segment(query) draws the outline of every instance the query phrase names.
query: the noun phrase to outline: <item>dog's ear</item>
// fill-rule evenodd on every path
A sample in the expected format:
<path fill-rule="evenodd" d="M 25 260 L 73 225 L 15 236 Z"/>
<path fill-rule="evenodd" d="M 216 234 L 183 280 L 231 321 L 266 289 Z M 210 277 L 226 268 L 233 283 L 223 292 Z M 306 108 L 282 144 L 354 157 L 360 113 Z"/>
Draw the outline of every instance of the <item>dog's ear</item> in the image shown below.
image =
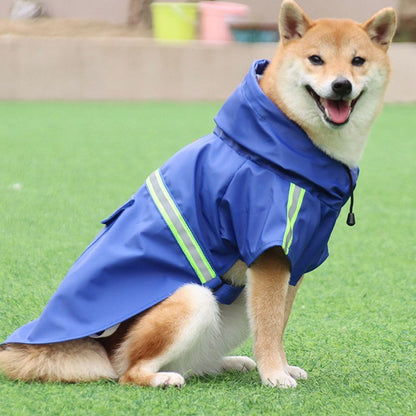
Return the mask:
<path fill-rule="evenodd" d="M 395 32 L 396 28 L 396 14 L 393 8 L 385 8 L 381 10 L 368 20 L 362 24 L 363 28 L 365 29 L 369 36 L 372 41 L 379 45 L 382 49 L 387 50 L 389 47 Z"/>
<path fill-rule="evenodd" d="M 284 0 L 281 7 L 279 19 L 279 28 L 281 41 L 284 43 L 288 41 L 296 39 L 301 38 L 311 25 L 312 22 L 309 18 L 303 11 L 294 1 L 290 0 Z"/>

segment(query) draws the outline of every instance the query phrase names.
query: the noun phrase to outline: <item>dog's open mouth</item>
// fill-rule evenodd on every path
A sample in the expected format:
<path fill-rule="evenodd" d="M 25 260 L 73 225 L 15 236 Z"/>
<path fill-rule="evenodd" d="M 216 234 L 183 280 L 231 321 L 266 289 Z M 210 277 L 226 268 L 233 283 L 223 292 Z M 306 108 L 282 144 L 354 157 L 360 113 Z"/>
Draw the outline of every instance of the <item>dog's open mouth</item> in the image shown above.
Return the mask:
<path fill-rule="evenodd" d="M 354 100 L 336 100 L 320 97 L 310 86 L 306 86 L 307 90 L 311 96 L 315 101 L 318 107 L 322 112 L 326 121 L 336 126 L 341 126 L 345 124 L 349 121 L 350 116 L 357 102 L 361 96 L 363 92 Z"/>

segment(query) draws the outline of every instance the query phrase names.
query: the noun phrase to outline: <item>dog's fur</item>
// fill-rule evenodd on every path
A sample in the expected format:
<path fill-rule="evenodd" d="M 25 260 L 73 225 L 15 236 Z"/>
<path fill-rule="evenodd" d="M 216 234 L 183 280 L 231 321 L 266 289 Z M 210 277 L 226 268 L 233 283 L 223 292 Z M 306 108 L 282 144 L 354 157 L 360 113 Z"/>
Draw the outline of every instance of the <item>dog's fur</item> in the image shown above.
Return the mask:
<path fill-rule="evenodd" d="M 238 286 L 247 284 L 247 291 L 229 306 L 218 304 L 210 290 L 198 285 L 185 285 L 164 301 L 143 313 L 122 323 L 117 331 L 108 338 L 96 339 L 88 338 L 55 344 L 39 345 L 7 344 L 0 353 L 0 365 L 3 372 L 13 379 L 73 382 L 81 382 L 107 378 L 119 379 L 120 383 L 127 383 L 145 386 L 183 386 L 185 376 L 193 374 L 213 374 L 226 370 L 252 371 L 256 365 L 249 357 L 229 357 L 225 355 L 247 338 L 251 330 L 254 336 L 254 354 L 262 381 L 265 385 L 280 387 L 295 387 L 298 379 L 306 379 L 307 375 L 302 369 L 288 365 L 283 347 L 283 335 L 298 287 L 289 286 L 290 269 L 288 260 L 279 246 L 265 252 L 248 268 L 239 260 L 223 278 Z M 389 61 L 386 53 L 395 30 L 395 14 L 392 8 L 383 9 L 362 25 L 349 20 L 327 19 L 312 21 L 292 0 L 285 0 L 282 5 L 280 16 L 280 30 L 281 40 L 276 54 L 260 82 L 261 89 L 285 114 L 303 128 L 316 145 L 332 157 L 351 167 L 358 165 L 372 122 L 380 110 L 390 71 Z"/>

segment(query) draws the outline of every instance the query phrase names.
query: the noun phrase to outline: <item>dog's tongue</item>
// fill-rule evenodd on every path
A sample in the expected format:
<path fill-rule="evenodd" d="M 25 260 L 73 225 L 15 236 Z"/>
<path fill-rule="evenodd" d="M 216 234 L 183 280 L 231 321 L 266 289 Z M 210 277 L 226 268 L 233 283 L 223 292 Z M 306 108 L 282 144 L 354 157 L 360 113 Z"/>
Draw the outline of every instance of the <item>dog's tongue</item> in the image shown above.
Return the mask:
<path fill-rule="evenodd" d="M 349 116 L 351 108 L 349 102 L 341 100 L 336 100 L 324 99 L 323 104 L 327 111 L 327 114 L 334 123 L 339 124 L 346 122 Z"/>

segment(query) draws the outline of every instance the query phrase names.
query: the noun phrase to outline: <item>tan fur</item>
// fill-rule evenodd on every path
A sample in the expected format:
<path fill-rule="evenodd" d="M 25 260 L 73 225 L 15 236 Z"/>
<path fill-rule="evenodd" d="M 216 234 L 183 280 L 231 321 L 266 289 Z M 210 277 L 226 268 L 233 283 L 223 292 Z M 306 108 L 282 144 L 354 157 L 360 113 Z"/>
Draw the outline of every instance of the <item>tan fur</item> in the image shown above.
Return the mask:
<path fill-rule="evenodd" d="M 129 348 L 128 357 L 131 362 L 136 362 L 144 359 L 148 360 L 158 356 L 165 352 L 178 335 L 179 331 L 187 317 L 193 313 L 192 305 L 185 303 L 185 298 L 181 297 L 181 293 L 177 293 L 176 295 L 169 298 L 164 301 L 159 305 L 143 315 L 131 329 L 123 342 L 127 345 L 135 346 Z"/>
<path fill-rule="evenodd" d="M 248 270 L 243 262 L 239 261 L 224 275 L 224 280 L 241 287 L 247 282 L 247 288 L 232 305 L 219 305 L 211 291 L 199 285 L 185 285 L 167 299 L 149 310 L 121 324 L 117 331 L 107 339 L 84 339 L 42 346 L 9 344 L 0 351 L 0 369 L 12 379 L 73 382 L 91 381 L 101 378 L 118 378 L 121 383 L 158 387 L 174 386 L 181 387 L 185 382 L 185 377 L 195 374 L 213 374 L 223 371 L 236 370 L 243 371 L 252 370 L 257 366 L 249 357 L 229 357 L 225 355 L 248 337 L 250 324 L 254 339 L 254 352 L 262 382 L 273 387 L 295 387 L 298 379 L 307 379 L 306 371 L 288 364 L 283 346 L 283 336 L 298 287 L 289 286 L 290 263 L 280 247 L 275 247 L 262 254 Z M 395 29 L 395 15 L 392 9 L 384 9 L 363 24 L 345 20 L 324 19 L 313 22 L 292 0 L 285 0 L 280 15 L 281 43 L 260 84 L 266 95 L 285 113 L 305 130 L 316 145 L 333 157 L 350 166 L 355 166 L 361 156 L 371 124 L 379 111 L 390 72 L 390 66 L 386 53 Z M 325 99 L 331 99 L 331 82 L 341 76 L 350 81 L 353 87 L 348 100 L 359 99 L 347 123 L 341 127 L 330 125 L 305 87 L 309 85 Z M 312 54 L 324 57 L 325 65 L 315 67 L 308 59 Z M 364 66 L 352 66 L 352 58 L 362 56 L 367 60 Z"/>
<path fill-rule="evenodd" d="M 380 111 L 390 73 L 390 63 L 386 52 L 394 34 L 396 23 L 394 10 L 390 8 L 384 9 L 362 24 L 346 19 L 322 19 L 313 21 L 292 1 L 288 0 L 283 3 L 280 16 L 281 39 L 277 52 L 267 69 L 260 84 L 266 95 L 286 114 L 306 131 L 313 142 L 331 156 L 352 167 L 358 164 L 365 146 L 371 126 Z M 355 99 L 363 92 L 357 103 L 348 123 L 340 128 L 334 128 L 323 121 L 322 114 L 305 88 L 306 85 L 312 86 L 321 97 L 331 96 L 331 84 L 337 77 L 344 77 L 352 83 L 351 99 Z M 326 63 L 321 66 L 315 66 L 307 58 L 313 55 L 319 55 Z M 362 66 L 352 66 L 352 59 L 357 56 L 365 57 L 366 63 Z"/>
<path fill-rule="evenodd" d="M 152 378 L 155 374 L 146 370 L 146 366 L 154 359 L 160 357 L 168 351 L 178 337 L 185 322 L 193 313 L 192 303 L 187 298 L 187 288 L 180 290 L 174 295 L 162 302 L 156 307 L 145 313 L 139 318 L 130 330 L 123 341 L 122 345 L 115 351 L 113 361 L 123 374 L 120 379 L 120 383 L 125 384 L 125 383 L 147 385 L 152 383 Z M 128 369 L 124 370 L 127 365 Z"/>
<path fill-rule="evenodd" d="M 281 248 L 275 248 L 266 252 L 255 261 L 249 271 L 249 287 L 249 311 L 254 339 L 254 353 L 263 383 L 270 386 L 287 387 L 293 387 L 297 385 L 295 378 L 306 378 L 306 374 L 303 370 L 288 365 L 283 347 L 283 335 L 297 289 L 291 286 L 289 291 L 290 265 Z"/>
<path fill-rule="evenodd" d="M 187 375 L 232 369 L 237 369 L 244 371 L 248 368 L 252 369 L 254 365 L 251 360 L 245 357 L 223 357 L 224 351 L 216 358 L 215 349 L 220 350 L 221 324 L 226 325 L 225 316 L 220 323 L 220 309 L 211 291 L 198 285 L 185 285 L 169 298 L 142 315 L 131 328 L 123 341 L 112 357 L 113 366 L 121 376 L 119 380 L 121 384 L 134 384 L 146 386 L 161 386 L 174 385 L 180 388 L 184 383 L 184 377 L 176 371 L 160 371 L 180 368 Z M 211 355 L 203 358 L 204 348 Z M 181 361 L 186 363 L 184 369 Z M 204 360 L 208 361 L 205 365 Z"/>
<path fill-rule="evenodd" d="M 9 344 L 0 353 L 0 369 L 11 378 L 28 381 L 32 381 L 36 380 L 43 381 L 78 382 L 92 381 L 104 378 L 117 378 L 117 375 L 111 365 L 105 350 L 99 343 L 89 338 L 80 340 L 70 341 L 63 343 L 39 345 Z"/>

